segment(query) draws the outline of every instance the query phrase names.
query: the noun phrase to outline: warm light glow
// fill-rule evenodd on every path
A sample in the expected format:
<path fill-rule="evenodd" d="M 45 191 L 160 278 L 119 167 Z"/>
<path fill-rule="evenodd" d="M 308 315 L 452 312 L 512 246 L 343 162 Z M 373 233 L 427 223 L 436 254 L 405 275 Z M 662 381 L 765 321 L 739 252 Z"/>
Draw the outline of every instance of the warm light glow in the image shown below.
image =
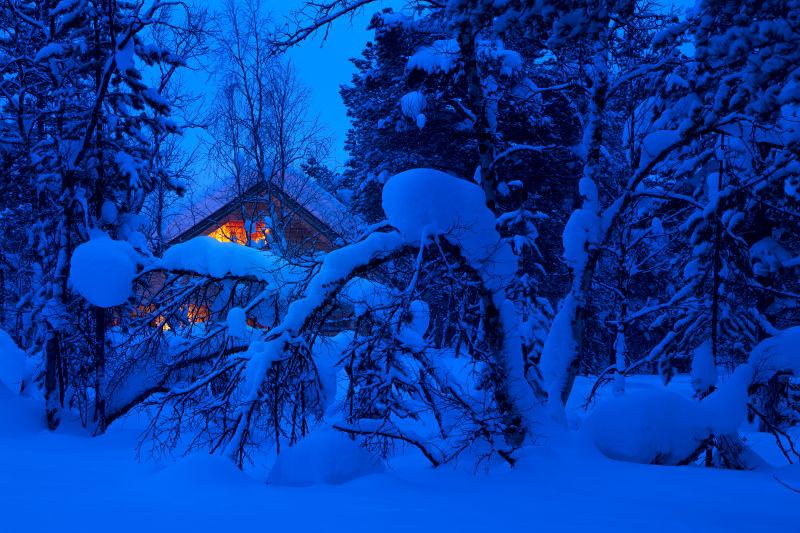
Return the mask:
<path fill-rule="evenodd" d="M 210 312 L 208 306 L 204 304 L 199 305 L 193 304 L 188 305 L 187 315 L 190 322 L 195 323 L 200 323 L 208 321 L 210 316 Z"/>
<path fill-rule="evenodd" d="M 131 316 L 135 318 L 141 318 L 146 317 L 156 311 L 156 306 L 152 304 L 147 305 L 140 305 L 131 311 Z M 172 329 L 163 315 L 158 315 L 147 324 L 152 327 L 160 327 L 164 331 L 168 331 Z"/>
<path fill-rule="evenodd" d="M 219 227 L 207 235 L 221 242 L 232 242 L 242 244 L 247 244 L 247 231 L 246 233 L 244 222 L 233 220 L 224 223 Z M 251 242 L 258 243 L 265 241 L 265 236 L 271 231 L 266 226 L 264 222 L 256 222 L 256 228 L 250 235 Z"/>
<path fill-rule="evenodd" d="M 154 312 L 156 308 L 154 304 L 149 304 L 147 305 L 139 305 L 135 308 L 131 310 L 131 316 L 135 318 L 140 318 L 145 317 Z"/>
<path fill-rule="evenodd" d="M 162 331 L 167 331 L 172 330 L 170 326 L 163 315 L 159 315 L 150 323 L 155 327 L 161 327 Z"/>

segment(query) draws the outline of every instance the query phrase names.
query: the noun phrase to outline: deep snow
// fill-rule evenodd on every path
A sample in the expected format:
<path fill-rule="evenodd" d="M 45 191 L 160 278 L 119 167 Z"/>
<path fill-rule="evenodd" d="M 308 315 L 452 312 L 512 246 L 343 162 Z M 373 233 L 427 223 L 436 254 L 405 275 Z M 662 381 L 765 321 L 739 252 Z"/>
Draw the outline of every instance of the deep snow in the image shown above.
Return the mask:
<path fill-rule="evenodd" d="M 106 436 L 91 438 L 69 418 L 55 434 L 43 428 L 40 403 L 19 397 L 3 387 L 0 396 L 0 531 L 340 531 L 648 531 L 683 532 L 748 531 L 796 531 L 800 522 L 800 495 L 778 484 L 773 475 L 793 486 L 800 486 L 800 470 L 790 466 L 767 472 L 739 472 L 690 467 L 665 467 L 616 462 L 603 457 L 591 447 L 587 431 L 573 431 L 566 437 L 543 438 L 542 445 L 526 452 L 515 469 L 494 465 L 489 474 L 466 463 L 433 471 L 413 453 L 393 462 L 385 473 L 374 474 L 343 484 L 292 488 L 267 485 L 267 468 L 256 468 L 251 475 L 240 473 L 227 459 L 200 454 L 177 460 L 154 460 L 145 455 L 137 462 L 134 447 L 139 433 L 135 416 L 111 428 Z M 582 379 L 570 410 L 572 425 L 579 425 L 584 417 L 578 407 L 589 382 Z M 629 389 L 651 387 L 652 379 L 629 382 Z M 758 434 L 755 440 L 762 452 L 770 446 L 770 439 Z"/>

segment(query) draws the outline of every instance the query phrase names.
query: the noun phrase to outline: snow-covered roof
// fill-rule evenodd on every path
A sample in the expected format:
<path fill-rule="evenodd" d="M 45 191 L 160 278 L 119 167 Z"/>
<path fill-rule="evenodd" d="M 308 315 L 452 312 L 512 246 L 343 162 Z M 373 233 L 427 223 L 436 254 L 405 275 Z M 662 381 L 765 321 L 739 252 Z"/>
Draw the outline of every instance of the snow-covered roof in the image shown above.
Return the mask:
<path fill-rule="evenodd" d="M 282 200 L 289 200 L 287 208 L 300 212 L 300 216 L 316 219 L 334 236 L 346 239 L 353 237 L 358 232 L 358 222 L 340 201 L 322 187 L 314 180 L 298 172 L 287 172 L 283 179 L 274 178 L 269 182 L 253 181 L 244 194 L 245 201 L 251 201 L 262 196 L 268 187 Z M 222 218 L 235 208 L 232 203 L 237 197 L 236 188 L 228 186 L 217 186 L 207 190 L 198 198 L 194 198 L 170 217 L 164 232 L 167 241 L 173 241 L 188 233 L 198 225 L 206 225 L 215 218 Z"/>
<path fill-rule="evenodd" d="M 315 180 L 297 173 L 288 173 L 284 181 L 282 191 L 317 219 L 331 229 L 339 236 L 346 238 L 355 236 L 359 227 L 358 221 L 339 200 L 319 185 Z"/>

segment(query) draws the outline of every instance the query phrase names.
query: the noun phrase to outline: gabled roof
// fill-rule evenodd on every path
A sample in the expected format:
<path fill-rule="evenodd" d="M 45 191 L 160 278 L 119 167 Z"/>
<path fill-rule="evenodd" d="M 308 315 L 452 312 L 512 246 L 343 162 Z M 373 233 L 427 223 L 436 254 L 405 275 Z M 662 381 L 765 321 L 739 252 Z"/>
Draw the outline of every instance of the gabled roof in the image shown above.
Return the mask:
<path fill-rule="evenodd" d="M 250 185 L 242 195 L 245 201 L 253 201 L 265 197 L 267 190 L 292 212 L 302 218 L 318 231 L 333 242 L 339 238 L 347 240 L 355 236 L 358 230 L 358 223 L 341 202 L 311 179 L 296 172 L 288 172 L 282 180 L 275 178 L 268 182 L 260 180 Z M 202 198 L 174 215 L 165 231 L 166 242 L 179 242 L 202 234 L 211 226 L 233 213 L 237 206 L 234 201 L 239 197 L 232 187 L 219 187 L 207 191 Z"/>

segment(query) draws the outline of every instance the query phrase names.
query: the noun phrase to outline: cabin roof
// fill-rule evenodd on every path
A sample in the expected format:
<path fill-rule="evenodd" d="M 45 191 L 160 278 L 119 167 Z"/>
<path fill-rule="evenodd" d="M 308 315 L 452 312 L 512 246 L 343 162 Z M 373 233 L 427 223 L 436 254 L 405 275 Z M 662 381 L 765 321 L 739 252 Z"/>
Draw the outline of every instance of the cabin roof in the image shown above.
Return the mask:
<path fill-rule="evenodd" d="M 354 237 L 358 229 L 357 222 L 340 201 L 310 178 L 296 172 L 288 172 L 283 180 L 273 179 L 269 181 L 259 180 L 248 187 L 242 195 L 247 202 L 262 198 L 267 189 L 295 214 L 301 217 L 317 231 L 329 238 L 333 242 L 339 238 L 348 239 Z M 180 242 L 202 234 L 235 212 L 237 205 L 235 201 L 238 197 L 233 187 L 219 187 L 208 191 L 200 198 L 174 215 L 165 229 L 165 237 L 168 243 Z"/>

